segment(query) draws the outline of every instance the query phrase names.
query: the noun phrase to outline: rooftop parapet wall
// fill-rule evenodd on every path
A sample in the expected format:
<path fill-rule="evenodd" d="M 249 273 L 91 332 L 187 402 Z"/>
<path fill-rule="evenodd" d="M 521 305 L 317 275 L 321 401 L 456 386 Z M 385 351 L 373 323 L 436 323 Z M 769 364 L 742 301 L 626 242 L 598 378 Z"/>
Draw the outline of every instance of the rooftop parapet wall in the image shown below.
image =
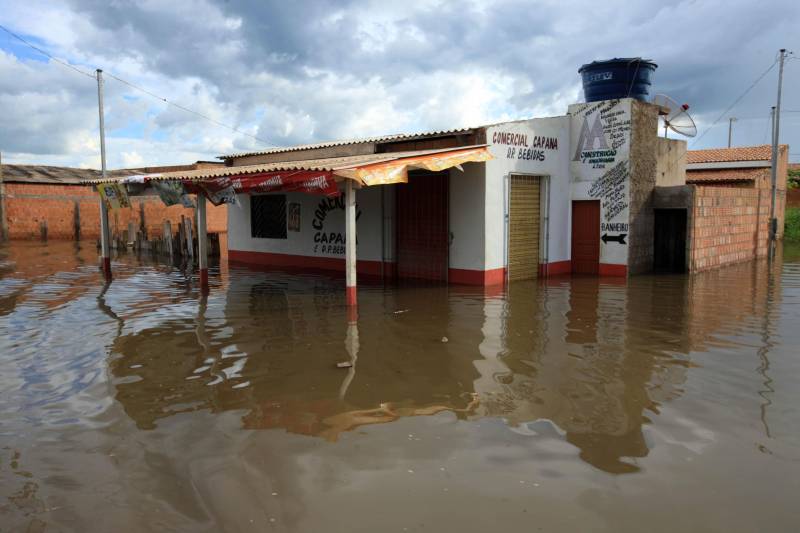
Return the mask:
<path fill-rule="evenodd" d="M 687 142 L 682 140 L 657 137 L 656 148 L 657 167 L 656 170 L 656 185 L 660 187 L 685 185 L 686 181 L 686 176 Z"/>

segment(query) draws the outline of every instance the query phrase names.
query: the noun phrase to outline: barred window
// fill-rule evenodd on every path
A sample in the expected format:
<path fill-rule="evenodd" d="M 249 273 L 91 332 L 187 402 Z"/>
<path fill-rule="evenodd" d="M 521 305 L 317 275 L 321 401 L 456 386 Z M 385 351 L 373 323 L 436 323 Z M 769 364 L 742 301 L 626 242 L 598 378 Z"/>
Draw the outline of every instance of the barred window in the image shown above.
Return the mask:
<path fill-rule="evenodd" d="M 287 233 L 286 195 L 259 195 L 257 196 L 251 196 L 250 209 L 251 207 L 251 237 L 256 238 L 287 239 Z"/>

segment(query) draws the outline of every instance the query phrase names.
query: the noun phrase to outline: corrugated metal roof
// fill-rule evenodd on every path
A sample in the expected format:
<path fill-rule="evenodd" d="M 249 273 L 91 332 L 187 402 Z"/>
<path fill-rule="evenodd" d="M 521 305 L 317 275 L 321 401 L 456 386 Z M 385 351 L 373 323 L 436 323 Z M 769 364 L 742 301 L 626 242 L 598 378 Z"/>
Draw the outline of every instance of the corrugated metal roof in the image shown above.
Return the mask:
<path fill-rule="evenodd" d="M 771 161 L 772 153 L 771 145 L 760 145 L 756 146 L 706 149 L 704 150 L 692 150 L 687 152 L 687 164 L 701 163 L 722 162 L 757 161 Z M 788 145 L 781 145 L 779 150 L 784 151 Z"/>
<path fill-rule="evenodd" d="M 11 183 L 22 183 L 68 185 L 80 185 L 88 180 L 99 179 L 102 173 L 98 170 L 68 167 L 62 167 L 39 165 L 2 164 L 3 181 Z M 106 172 L 109 177 L 120 178 L 137 172 L 132 170 L 116 170 Z"/>
<path fill-rule="evenodd" d="M 298 171 L 336 171 L 374 163 L 385 162 L 417 156 L 482 147 L 486 145 L 470 146 L 414 151 L 371 154 L 311 160 L 266 163 L 254 165 L 232 166 L 163 173 L 149 178 L 151 180 L 177 180 L 198 181 L 217 177 L 259 174 L 269 172 Z M 91 184 L 118 181 L 121 177 L 104 179 L 95 179 L 85 182 Z"/>
<path fill-rule="evenodd" d="M 11 183 L 22 183 L 68 185 L 80 185 L 101 180 L 101 170 L 81 168 L 38 165 L 2 164 L 3 181 Z M 222 163 L 199 161 L 193 164 L 108 170 L 106 174 L 110 181 L 133 175 L 147 174 L 157 172 L 165 172 L 169 169 L 184 170 L 191 170 L 201 166 L 215 168 L 225 168 Z"/>
<path fill-rule="evenodd" d="M 240 157 L 290 152 L 358 144 L 387 142 L 392 141 L 408 141 L 432 137 L 472 132 L 478 128 L 470 127 L 468 128 L 459 128 L 455 129 L 406 134 L 396 134 L 357 139 L 332 141 L 285 147 L 277 147 L 260 151 L 244 152 L 218 156 L 219 159 L 230 159 Z"/>

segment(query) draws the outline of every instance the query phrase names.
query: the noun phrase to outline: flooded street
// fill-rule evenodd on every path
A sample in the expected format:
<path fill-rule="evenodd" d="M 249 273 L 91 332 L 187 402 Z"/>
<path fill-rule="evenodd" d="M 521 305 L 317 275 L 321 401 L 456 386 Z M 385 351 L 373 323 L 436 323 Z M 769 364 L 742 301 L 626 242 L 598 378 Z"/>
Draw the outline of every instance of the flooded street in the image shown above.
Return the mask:
<path fill-rule="evenodd" d="M 359 287 L 359 320 L 348 324 L 343 279 L 221 265 L 213 268 L 208 296 L 179 269 L 132 255 L 116 257 L 114 283 L 102 285 L 95 247 L 63 243 L 15 243 L 0 250 L 0 531 L 390 531 L 796 531 L 800 526 L 800 249 L 785 248 L 782 264 L 749 263 L 695 276 L 641 276 L 628 280 L 563 277 L 512 284 L 508 292 L 465 287 L 365 284 Z"/>

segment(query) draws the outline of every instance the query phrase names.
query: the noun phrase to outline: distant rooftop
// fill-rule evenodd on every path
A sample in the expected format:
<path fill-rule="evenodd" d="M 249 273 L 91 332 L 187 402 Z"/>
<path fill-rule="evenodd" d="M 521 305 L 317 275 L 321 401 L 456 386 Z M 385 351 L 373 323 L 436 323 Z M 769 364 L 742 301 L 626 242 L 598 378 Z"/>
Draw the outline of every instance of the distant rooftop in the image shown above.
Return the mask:
<path fill-rule="evenodd" d="M 729 168 L 725 169 L 707 169 L 695 170 L 687 169 L 686 178 L 687 183 L 733 182 L 752 181 L 769 174 L 769 168 Z"/>
<path fill-rule="evenodd" d="M 13 183 L 27 183 L 65 185 L 80 185 L 85 181 L 101 179 L 101 170 L 92 169 L 39 165 L 9 164 L 2 164 L 2 177 L 4 182 Z M 133 175 L 171 171 L 190 170 L 221 166 L 219 162 L 198 161 L 197 163 L 186 165 L 179 165 L 110 170 L 106 172 L 108 177 L 117 178 Z"/>
<path fill-rule="evenodd" d="M 772 150 L 771 145 L 759 145 L 755 146 L 724 148 L 717 148 L 702 150 L 690 150 L 687 154 L 687 164 L 726 162 L 759 161 L 770 161 L 772 156 Z M 781 152 L 786 149 L 788 145 L 780 145 Z"/>
<path fill-rule="evenodd" d="M 100 170 L 66 167 L 35 165 L 3 164 L 2 169 L 3 182 L 70 185 L 79 185 L 84 180 L 97 179 L 101 174 Z M 107 173 L 118 177 L 137 173 L 132 171 L 111 171 Z"/>

